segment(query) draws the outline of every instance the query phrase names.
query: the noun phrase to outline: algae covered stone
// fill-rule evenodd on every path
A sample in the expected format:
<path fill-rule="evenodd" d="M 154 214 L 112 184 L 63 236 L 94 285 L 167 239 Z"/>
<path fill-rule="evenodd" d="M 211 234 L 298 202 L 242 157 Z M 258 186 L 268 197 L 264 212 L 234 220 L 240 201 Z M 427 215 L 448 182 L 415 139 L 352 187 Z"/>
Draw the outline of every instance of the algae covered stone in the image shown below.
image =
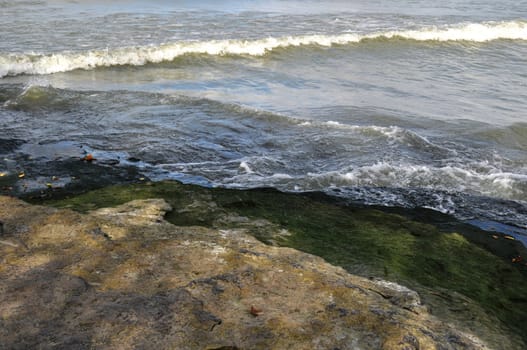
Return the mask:
<path fill-rule="evenodd" d="M 289 194 L 270 189 L 258 189 L 241 191 L 216 188 L 205 188 L 168 181 L 164 182 L 110 187 L 76 196 L 44 202 L 59 207 L 67 207 L 86 212 L 98 208 L 119 205 L 136 199 L 163 198 L 174 209 L 166 214 L 166 220 L 188 230 L 204 227 L 222 231 L 240 230 L 269 244 L 290 247 L 322 257 L 333 265 L 342 266 L 349 272 L 369 278 L 379 278 L 407 286 L 416 291 L 432 313 L 453 324 L 461 330 L 477 335 L 496 348 L 524 348 L 527 335 L 527 311 L 525 307 L 527 284 L 527 266 L 511 262 L 511 257 L 527 256 L 526 250 L 520 242 L 507 240 L 500 234 L 490 234 L 459 222 L 445 215 L 427 210 L 409 210 L 355 206 L 319 193 Z"/>
<path fill-rule="evenodd" d="M 330 265 L 321 258 L 292 249 L 265 245 L 247 233 L 247 228 L 216 229 L 199 226 L 176 226 L 160 220 L 161 212 L 170 208 L 163 200 L 144 200 L 86 214 L 26 204 L 13 198 L 0 197 L 0 214 L 8 229 L 7 238 L 21 240 L 28 249 L 1 245 L 0 337 L 5 348 L 100 348 L 221 349 L 326 349 L 330 348 L 395 349 L 439 348 L 444 349 L 486 349 L 484 342 L 429 314 L 416 293 L 395 283 L 352 275 L 341 268 Z M 114 237 L 113 229 L 122 233 Z"/>

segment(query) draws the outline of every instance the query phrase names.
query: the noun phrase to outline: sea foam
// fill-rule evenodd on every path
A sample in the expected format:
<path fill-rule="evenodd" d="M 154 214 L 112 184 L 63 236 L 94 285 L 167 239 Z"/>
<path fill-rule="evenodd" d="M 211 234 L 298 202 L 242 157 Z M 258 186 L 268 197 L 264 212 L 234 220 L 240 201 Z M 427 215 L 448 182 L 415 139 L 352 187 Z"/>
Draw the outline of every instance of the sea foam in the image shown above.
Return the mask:
<path fill-rule="evenodd" d="M 0 77 L 11 76 L 23 74 L 49 74 L 80 69 L 89 69 L 125 65 L 139 66 L 151 63 L 158 63 L 172 60 L 180 56 L 187 54 L 262 56 L 276 49 L 312 45 L 322 46 L 343 45 L 358 43 L 366 40 L 389 39 L 402 39 L 418 41 L 459 41 L 484 42 L 501 39 L 510 40 L 527 40 L 527 22 L 523 21 L 473 23 L 453 25 L 446 27 L 429 27 L 417 30 L 409 30 L 378 32 L 362 34 L 348 32 L 336 35 L 316 35 L 273 37 L 251 40 L 236 40 L 185 41 L 158 45 L 96 50 L 80 52 L 65 52 L 44 54 L 38 53 L 8 54 L 0 52 Z"/>
<path fill-rule="evenodd" d="M 465 165 L 449 165 L 438 167 L 424 165 L 402 164 L 393 164 L 386 162 L 379 162 L 374 164 L 355 168 L 347 171 L 336 171 L 324 173 L 309 173 L 310 180 L 317 183 L 323 187 L 329 187 L 333 186 L 342 187 L 356 186 L 400 188 L 423 188 L 439 190 L 465 192 L 514 200 L 525 200 L 525 186 L 527 182 L 527 175 L 508 172 L 495 168 L 483 172 L 475 170 L 479 164 Z"/>

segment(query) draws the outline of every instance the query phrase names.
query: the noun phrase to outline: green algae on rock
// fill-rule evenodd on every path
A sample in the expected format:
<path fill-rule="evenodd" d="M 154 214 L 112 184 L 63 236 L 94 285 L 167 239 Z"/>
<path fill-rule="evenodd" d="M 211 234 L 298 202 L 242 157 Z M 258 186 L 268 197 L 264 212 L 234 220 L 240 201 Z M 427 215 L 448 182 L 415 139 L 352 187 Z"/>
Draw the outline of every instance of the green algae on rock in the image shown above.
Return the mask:
<path fill-rule="evenodd" d="M 338 201 L 319 194 L 288 194 L 269 189 L 247 190 L 243 191 L 200 187 L 172 182 L 109 187 L 70 198 L 45 202 L 58 207 L 68 207 L 84 212 L 98 208 L 118 205 L 135 199 L 164 198 L 174 209 L 165 216 L 168 221 L 180 226 L 202 226 L 220 229 L 241 229 L 269 244 L 291 247 L 323 257 L 329 263 L 343 267 L 349 272 L 368 277 L 378 277 L 404 284 L 418 291 L 433 313 L 484 339 L 494 347 L 522 348 L 527 338 L 527 275 L 525 267 L 507 261 L 507 252 L 524 254 L 525 250 L 521 244 L 503 239 L 494 240 L 489 234 L 460 224 L 451 219 L 450 225 L 434 225 L 439 214 L 430 212 L 429 219 L 422 212 L 420 221 L 410 219 L 404 215 L 374 208 L 340 205 Z M 500 245 L 501 257 L 493 253 L 495 245 Z"/>
<path fill-rule="evenodd" d="M 201 226 L 176 226 L 160 219 L 171 206 L 162 199 L 135 200 L 112 208 L 99 209 L 88 214 L 30 205 L 14 198 L 0 197 L 0 215 L 6 223 L 6 241 L 15 242 L 11 245 L 0 244 L 0 330 L 1 348 L 12 349 L 40 348 L 97 349 L 132 349 L 141 348 L 174 349 L 466 349 L 482 350 L 488 349 L 484 342 L 427 312 L 416 292 L 392 282 L 354 276 L 316 256 L 288 248 L 266 245 L 248 234 L 246 229 L 214 229 Z"/>

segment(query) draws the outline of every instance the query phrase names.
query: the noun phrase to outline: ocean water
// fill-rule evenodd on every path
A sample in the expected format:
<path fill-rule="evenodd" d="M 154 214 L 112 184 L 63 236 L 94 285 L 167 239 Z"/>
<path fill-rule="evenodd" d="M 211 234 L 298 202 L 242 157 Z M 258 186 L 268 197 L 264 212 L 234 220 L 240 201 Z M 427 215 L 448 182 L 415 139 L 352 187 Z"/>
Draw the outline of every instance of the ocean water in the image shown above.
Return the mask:
<path fill-rule="evenodd" d="M 438 2 L 429 0 L 323 1 L 310 0 L 146 1 L 19 1 L 0 1 L 0 143 L 0 171 L 4 176 L 28 172 L 17 184 L 19 191 L 45 189 L 51 180 L 38 175 L 39 166 L 51 167 L 55 160 L 77 159 L 89 152 L 107 167 L 133 167 L 150 180 L 172 179 L 209 186 L 245 188 L 268 186 L 287 191 L 323 191 L 362 204 L 430 208 L 490 227 L 504 227 L 517 238 L 527 243 L 527 7 L 524 1 L 456 0 Z M 66 186 L 73 180 L 67 172 L 57 169 L 58 186 Z"/>

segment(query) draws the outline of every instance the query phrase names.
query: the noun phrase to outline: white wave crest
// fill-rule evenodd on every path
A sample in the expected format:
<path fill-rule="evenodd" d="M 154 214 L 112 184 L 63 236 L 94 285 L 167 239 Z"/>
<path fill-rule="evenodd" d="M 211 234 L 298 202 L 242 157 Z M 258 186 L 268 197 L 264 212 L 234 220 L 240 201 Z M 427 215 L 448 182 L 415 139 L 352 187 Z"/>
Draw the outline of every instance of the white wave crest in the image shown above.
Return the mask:
<path fill-rule="evenodd" d="M 386 137 L 390 139 L 403 139 L 406 135 L 410 134 L 416 137 L 421 137 L 416 134 L 397 126 L 391 126 L 385 127 L 373 125 L 355 125 L 343 124 L 337 121 L 332 121 L 322 122 L 322 125 L 327 127 L 346 130 L 352 131 L 363 134 L 366 136 L 382 136 Z M 311 124 L 299 124 L 302 126 L 311 126 Z"/>
<path fill-rule="evenodd" d="M 316 174 L 308 174 L 312 181 L 318 182 L 320 187 L 370 186 L 375 187 L 408 188 L 426 188 L 439 190 L 467 192 L 476 194 L 494 196 L 500 198 L 519 200 L 524 200 L 527 186 L 527 175 L 505 172 L 494 168 L 484 172 L 480 172 L 471 167 L 452 166 L 434 167 L 423 165 L 396 165 L 384 162 L 380 162 L 372 165 L 360 167 L 347 172 L 332 172 Z"/>
<path fill-rule="evenodd" d="M 382 38 L 388 39 L 399 38 L 420 41 L 462 41 L 483 42 L 500 39 L 517 40 L 527 40 L 527 23 L 522 21 L 472 23 L 440 28 L 432 27 L 416 30 L 379 32 L 367 34 L 347 33 L 336 35 L 318 35 L 290 36 L 278 38 L 268 38 L 253 40 L 220 40 L 170 43 L 156 46 L 150 46 L 132 47 L 81 52 L 67 52 L 48 54 L 29 53 L 23 54 L 0 54 L 0 77 L 11 76 L 22 74 L 49 74 L 74 70 L 125 65 L 140 66 L 149 63 L 158 63 L 171 60 L 186 54 L 229 55 L 241 55 L 260 56 L 279 48 L 294 47 L 308 45 L 328 46 L 341 45 Z"/>
<path fill-rule="evenodd" d="M 362 135 L 369 138 L 374 138 L 381 137 L 386 139 L 390 145 L 401 144 L 422 149 L 433 149 L 438 152 L 442 152 L 446 154 L 457 155 L 456 151 L 434 144 L 425 137 L 420 135 L 415 132 L 396 126 L 383 127 L 379 126 L 371 125 L 364 126 L 343 124 L 335 121 L 328 121 L 321 124 L 322 126 L 339 129 L 348 130 Z M 313 124 L 300 123 L 299 126 L 312 126 Z"/>
<path fill-rule="evenodd" d="M 386 32 L 378 35 L 381 37 L 391 38 L 398 37 L 411 40 L 422 41 L 460 41 L 483 42 L 491 41 L 500 39 L 515 40 L 527 40 L 527 23 L 522 21 L 511 21 L 507 22 L 471 23 L 442 28 L 434 27 L 419 30 L 397 31 Z"/>

